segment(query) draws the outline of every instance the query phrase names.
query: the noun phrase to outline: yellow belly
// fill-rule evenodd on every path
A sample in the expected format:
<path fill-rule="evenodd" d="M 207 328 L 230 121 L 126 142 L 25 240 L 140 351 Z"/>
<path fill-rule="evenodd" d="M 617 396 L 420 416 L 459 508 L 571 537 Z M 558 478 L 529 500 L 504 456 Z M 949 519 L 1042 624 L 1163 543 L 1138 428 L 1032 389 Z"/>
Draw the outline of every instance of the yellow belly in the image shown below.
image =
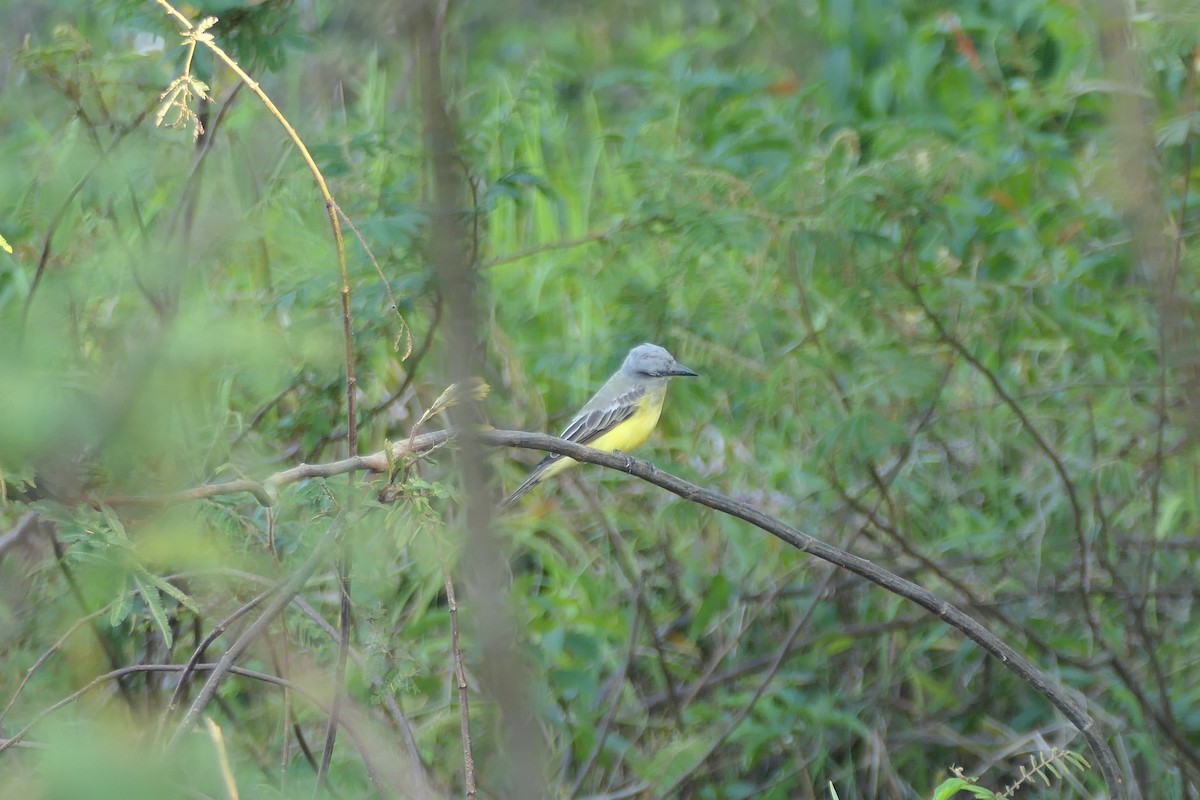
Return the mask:
<path fill-rule="evenodd" d="M 651 396 L 644 398 L 638 411 L 631 417 L 608 432 L 588 443 L 589 446 L 602 451 L 611 452 L 616 451 L 629 452 L 644 443 L 656 426 L 662 409 L 662 395 L 657 397 Z M 579 463 L 572 459 L 564 457 L 548 465 L 542 475 L 543 481 Z"/>
<path fill-rule="evenodd" d="M 642 402 L 641 408 L 630 418 L 607 433 L 590 442 L 589 446 L 607 452 L 618 450 L 628 452 L 644 443 L 654 429 L 660 416 L 662 404 L 648 400 Z"/>

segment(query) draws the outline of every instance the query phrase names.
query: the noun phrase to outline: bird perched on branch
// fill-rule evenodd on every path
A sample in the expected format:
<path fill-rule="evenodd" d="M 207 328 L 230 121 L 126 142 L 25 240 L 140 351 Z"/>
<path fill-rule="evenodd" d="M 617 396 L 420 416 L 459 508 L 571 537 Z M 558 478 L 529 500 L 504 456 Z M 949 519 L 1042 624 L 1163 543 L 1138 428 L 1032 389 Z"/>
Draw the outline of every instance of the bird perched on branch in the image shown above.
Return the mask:
<path fill-rule="evenodd" d="M 676 361 L 667 350 L 657 345 L 646 343 L 633 348 L 620 367 L 572 419 L 559 438 L 608 452 L 629 451 L 643 443 L 656 426 L 663 405 L 668 379 L 679 376 L 698 376 L 695 372 Z M 522 484 L 502 501 L 501 507 L 509 506 L 539 483 L 579 463 L 567 457 L 551 454 L 541 461 Z"/>

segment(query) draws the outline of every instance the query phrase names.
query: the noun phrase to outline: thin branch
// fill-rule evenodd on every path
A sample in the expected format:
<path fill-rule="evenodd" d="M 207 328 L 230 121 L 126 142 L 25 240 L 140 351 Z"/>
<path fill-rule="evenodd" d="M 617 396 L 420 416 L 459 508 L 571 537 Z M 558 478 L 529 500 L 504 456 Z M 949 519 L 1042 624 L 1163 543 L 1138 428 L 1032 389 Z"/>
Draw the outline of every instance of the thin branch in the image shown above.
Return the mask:
<path fill-rule="evenodd" d="M 370 686 L 381 699 L 394 727 L 399 732 L 407 754 L 413 764 L 418 766 L 419 789 L 421 796 L 431 796 L 435 794 L 428 767 L 424 762 L 416 742 L 412 727 L 396 700 L 393 692 L 389 691 L 380 677 L 370 677 Z M 291 602 L 340 648 L 341 636 L 336 627 L 327 620 L 301 596 L 297 595 Z M 240 570 L 221 569 L 220 573 L 229 574 L 245 580 L 269 586 L 271 592 L 278 586 L 277 582 L 267 577 Z M 318 770 L 317 759 L 313 757 L 303 736 L 297 733 L 298 742 L 312 766 L 314 773 Z M 348 647 L 349 658 L 366 672 L 366 660 L 362 653 L 352 647 Z M 331 792 L 333 787 L 326 787 Z"/>
<path fill-rule="evenodd" d="M 257 82 L 236 63 L 215 41 L 212 35 L 206 32 L 207 25 L 197 26 L 165 0 L 155 0 L 182 28 L 181 34 L 190 45 L 202 44 L 232 71 L 258 98 L 284 129 L 312 174 L 322 197 L 332 230 L 336 252 L 342 316 L 342 333 L 346 378 L 347 418 L 347 453 L 352 456 L 357 452 L 356 396 L 357 382 L 355 372 L 349 285 L 344 242 L 336 203 L 320 170 L 305 144 L 291 124 Z"/>
<path fill-rule="evenodd" d="M 96 618 L 108 612 L 113 603 L 109 603 L 101 608 L 77 620 L 49 647 L 44 651 L 26 671 L 20 683 L 13 693 L 9 701 L 0 713 L 0 722 L 1 724 L 14 705 L 30 679 L 49 657 L 59 650 L 76 631 Z"/>
<path fill-rule="evenodd" d="M 670 673 L 665 646 L 657 628 L 643 582 L 634 557 L 629 552 L 625 541 L 610 521 L 605 509 L 594 491 L 584 486 L 584 494 L 596 518 L 604 529 L 616 563 L 633 590 L 636 609 L 643 619 L 651 642 L 666 689 L 676 729 L 682 734 L 683 730 L 682 708 L 675 680 Z"/>
<path fill-rule="evenodd" d="M 1051 464 L 1066 493 L 1071 511 L 1072 528 L 1079 553 L 1079 595 L 1089 629 L 1097 643 L 1103 644 L 1105 640 L 1101 626 L 1089 594 L 1091 583 L 1091 549 L 1084 528 L 1084 513 L 1078 493 L 1062 459 L 1025 412 L 1024 408 L 1006 389 L 995 372 L 987 367 L 962 341 L 950 333 L 945 324 L 927 303 L 916 281 L 905 276 L 900 269 L 897 274 L 943 342 L 956 352 L 990 384 L 995 392 L 1018 419 L 1024 429 Z"/>
<path fill-rule="evenodd" d="M 464 794 L 467 799 L 476 797 L 475 769 L 471 739 L 468 688 L 459 640 L 458 604 L 452 579 L 448 571 L 443 567 L 444 584 L 447 597 L 447 605 L 451 627 L 451 646 L 460 715 L 460 732 L 464 761 Z"/>
<path fill-rule="evenodd" d="M 602 695 L 599 701 L 601 705 L 607 702 L 609 707 L 594 738 L 591 750 L 580 768 L 567 796 L 576 797 L 586 779 L 595 765 L 613 724 L 620 705 L 618 699 L 621 687 L 627 680 L 636 650 L 637 638 L 641 619 L 639 613 L 631 613 L 625 654 L 621 668 L 610 680 L 614 688 L 611 700 L 607 698 L 607 691 Z M 640 592 L 641 576 L 638 574 L 638 586 L 633 587 L 633 591 Z M 671 700 L 675 699 L 673 690 L 670 694 Z"/>
<path fill-rule="evenodd" d="M 304 375 L 299 375 L 275 395 L 262 404 L 253 412 L 248 420 L 243 424 L 242 428 L 232 441 L 230 446 L 236 446 L 258 425 L 269 411 L 277 406 L 286 396 L 304 383 Z"/>
<path fill-rule="evenodd" d="M 728 720 L 721 730 L 689 768 L 684 770 L 664 789 L 659 792 L 659 797 L 668 797 L 674 794 L 728 739 L 756 704 L 773 680 L 796 638 L 807 623 L 816 607 L 820 594 L 813 599 L 805 613 L 798 616 L 788 631 L 751 696 Z M 826 583 L 832 576 L 832 572 L 825 579 Z"/>
<path fill-rule="evenodd" d="M 7 551 L 21 542 L 27 535 L 36 530 L 39 517 L 36 511 L 30 511 L 23 515 L 11 529 L 0 536 L 0 561 L 6 555 Z"/>
<path fill-rule="evenodd" d="M 789 654 L 804 650 L 809 650 L 834 637 L 862 638 L 912 629 L 927 618 L 923 614 L 920 618 L 910 617 L 894 619 L 883 622 L 867 623 L 839 627 L 836 632 L 819 633 L 793 642 L 789 649 Z M 682 687 L 691 700 L 718 687 L 756 673 L 769 667 L 775 658 L 773 653 L 747 659 L 721 672 L 709 673 Z M 643 698 L 642 707 L 648 711 L 652 711 L 669 701 L 664 691 Z M 832 591 L 824 584 L 812 592 L 815 596 L 822 590 L 828 593 Z"/>
<path fill-rule="evenodd" d="M 250 645 L 288 605 L 320 564 L 328 551 L 336 543 L 342 528 L 343 520 L 340 514 L 331 523 L 328 531 L 306 560 L 281 586 L 262 613 L 224 653 L 167 744 L 167 750 L 173 749 L 183 733 L 191 727 L 214 695 L 222 678 L 233 666 L 235 662 Z"/>
<path fill-rule="evenodd" d="M 551 251 L 570 249 L 591 243 L 605 241 L 615 234 L 633 227 L 630 223 L 623 222 L 619 225 L 600 231 L 593 231 L 578 237 L 539 245 L 485 261 L 480 264 L 480 269 L 486 269 L 513 262 Z"/>
<path fill-rule="evenodd" d="M 335 742 L 342 699 L 350 637 L 351 615 L 351 602 L 350 593 L 351 587 L 350 568 L 351 554 L 348 546 L 344 546 L 336 564 L 339 594 L 339 632 L 337 658 L 334 675 L 330 714 L 327 724 L 325 740 L 314 789 L 314 797 L 318 796 L 326 782 Z"/>
<path fill-rule="evenodd" d="M 98 644 L 114 670 L 119 669 L 121 660 L 110 639 L 100 625 L 95 622 L 95 616 L 88 611 L 88 603 L 65 558 L 65 549 L 55 532 L 50 532 L 50 539 L 55 555 L 57 565 L 63 575 L 71 594 L 85 617 L 96 638 Z M 134 707 L 133 695 L 123 675 L 117 679 L 118 690 L 130 708 Z"/>
<path fill-rule="evenodd" d="M 421 435 L 392 444 L 390 452 L 381 450 L 367 456 L 357 456 L 320 464 L 302 464 L 278 472 L 261 481 L 242 479 L 201 485 L 182 491 L 158 495 L 114 495 L 103 498 L 100 502 L 113 506 L 141 506 L 158 507 L 231 494 L 250 493 L 264 506 L 272 506 L 280 488 L 297 481 L 314 478 L 326 478 L 358 471 L 381 473 L 389 470 L 389 464 L 408 457 L 417 456 L 445 443 L 452 437 L 446 430 Z"/>
<path fill-rule="evenodd" d="M 384 288 L 390 304 L 391 309 L 395 314 L 401 329 L 393 343 L 393 349 L 399 352 L 401 338 L 406 342 L 400 360 L 405 361 L 412 354 L 413 339 L 411 331 L 398 306 L 393 290 L 371 248 L 359 229 L 351 219 L 340 207 L 336 207 L 337 212 L 354 234 L 374 268 Z"/>
<path fill-rule="evenodd" d="M 207 636 L 196 646 L 176 684 L 175 688 L 163 712 L 159 726 L 159 739 L 166 723 L 177 706 L 195 666 L 203 656 L 209 645 L 223 634 L 229 625 L 259 605 L 275 589 L 269 589 L 262 592 L 221 620 L 212 628 Z"/>
<path fill-rule="evenodd" d="M 20 336 L 24 336 L 30 310 L 37 290 L 44 276 L 49 260 L 54 234 L 61 223 L 75 198 L 87 184 L 100 166 L 105 163 L 106 158 L 128 134 L 137 128 L 152 109 L 148 108 L 138 114 L 129 125 L 121 129 L 101 152 L 97 158 L 73 186 L 49 223 L 45 234 L 37 265 L 22 307 L 18 331 Z"/>
<path fill-rule="evenodd" d="M 867 560 L 820 541 L 747 504 L 663 472 L 650 463 L 624 454 L 606 453 L 545 434 L 498 430 L 481 430 L 467 433 L 473 440 L 492 447 L 516 447 L 554 453 L 630 474 L 690 501 L 737 517 L 771 534 L 795 548 L 836 565 L 922 607 L 968 637 L 1043 696 L 1080 730 L 1093 752 L 1112 799 L 1125 800 L 1129 795 L 1111 749 L 1097 730 L 1096 722 L 1075 702 L 1064 687 L 966 613 L 930 591 Z M 386 471 L 389 456 L 382 452 L 326 464 L 302 465 L 276 474 L 265 483 L 274 487 L 299 479 L 298 475 L 327 476 L 354 470 Z M 392 458 L 419 453 L 446 442 L 454 432 L 438 430 L 392 446 Z M 221 493 L 209 488 L 205 497 Z"/>
<path fill-rule="evenodd" d="M 473 618 L 480 633 L 478 672 L 481 684 L 498 706 L 496 738 L 500 739 L 510 785 L 499 796 L 535 800 L 552 796 L 546 783 L 546 743 L 529 694 L 530 676 L 519 648 L 520 632 L 507 602 L 510 589 L 504 569 L 506 555 L 492 525 L 494 502 L 489 496 L 490 470 L 481 441 L 462 440 L 454 461 L 462 486 L 464 546 L 461 558 L 462 585 L 472 604 Z M 448 59 L 438 25 L 437 7 L 429 0 L 412 3 L 408 21 L 416 56 L 424 141 L 428 155 L 430 223 L 429 259 L 447 305 L 447 373 L 456 386 L 465 387 L 477 379 L 475 369 L 482 351 L 480 285 L 473 254 L 477 232 L 466 224 L 467 197 L 464 192 L 471 180 L 463 181 L 464 163 L 457 149 L 458 133 L 448 105 L 441 64 Z M 468 430 L 480 425 L 485 417 L 480 397 L 467 397 L 448 411 L 454 425 Z"/>
<path fill-rule="evenodd" d="M 429 351 L 442 316 L 443 301 L 441 294 L 437 292 L 434 302 L 433 317 L 424 338 L 408 362 L 404 381 L 390 396 L 368 411 L 367 415 L 371 417 L 388 407 L 402 397 L 412 384 L 415 379 L 417 369 L 422 361 Z"/>
<path fill-rule="evenodd" d="M 1128 791 L 1111 749 L 1097 730 L 1096 723 L 1059 683 L 965 612 L 924 588 L 866 560 L 814 538 L 748 505 L 663 472 L 648 462 L 623 454 L 605 453 L 546 435 L 508 431 L 484 431 L 469 434 L 477 440 L 492 446 L 513 446 L 556 453 L 576 460 L 597 464 L 633 475 L 688 500 L 737 517 L 773 535 L 795 548 L 854 573 L 897 595 L 917 604 L 965 635 L 1042 695 L 1074 724 L 1092 749 L 1111 798 L 1121 800 L 1128 798 Z"/>

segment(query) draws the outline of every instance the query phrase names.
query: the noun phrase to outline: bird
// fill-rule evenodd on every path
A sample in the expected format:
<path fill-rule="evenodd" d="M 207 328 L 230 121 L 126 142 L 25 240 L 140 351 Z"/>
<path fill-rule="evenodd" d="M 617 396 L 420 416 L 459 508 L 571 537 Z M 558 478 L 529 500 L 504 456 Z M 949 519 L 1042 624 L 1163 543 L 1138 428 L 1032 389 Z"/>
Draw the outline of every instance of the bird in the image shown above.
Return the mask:
<path fill-rule="evenodd" d="M 629 451 L 643 443 L 656 426 L 663 406 L 668 380 L 672 377 L 698 377 L 697 373 L 681 364 L 663 347 L 648 342 L 631 349 L 620 367 L 570 421 L 559 438 L 608 452 Z M 508 507 L 538 484 L 578 463 L 572 459 L 551 453 L 537 464 L 527 479 L 501 502 L 500 508 Z"/>

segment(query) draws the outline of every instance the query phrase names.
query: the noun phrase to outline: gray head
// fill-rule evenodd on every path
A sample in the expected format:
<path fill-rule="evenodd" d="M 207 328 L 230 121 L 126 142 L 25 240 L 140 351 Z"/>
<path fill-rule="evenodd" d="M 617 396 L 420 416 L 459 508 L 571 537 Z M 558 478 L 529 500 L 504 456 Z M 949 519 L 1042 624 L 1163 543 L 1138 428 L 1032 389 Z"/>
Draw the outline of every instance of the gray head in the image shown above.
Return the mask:
<path fill-rule="evenodd" d="M 645 343 L 633 348 L 627 356 L 622 366 L 622 371 L 631 376 L 657 378 L 665 378 L 673 376 L 698 376 L 695 372 L 685 367 L 676 361 L 666 349 L 650 343 Z"/>

